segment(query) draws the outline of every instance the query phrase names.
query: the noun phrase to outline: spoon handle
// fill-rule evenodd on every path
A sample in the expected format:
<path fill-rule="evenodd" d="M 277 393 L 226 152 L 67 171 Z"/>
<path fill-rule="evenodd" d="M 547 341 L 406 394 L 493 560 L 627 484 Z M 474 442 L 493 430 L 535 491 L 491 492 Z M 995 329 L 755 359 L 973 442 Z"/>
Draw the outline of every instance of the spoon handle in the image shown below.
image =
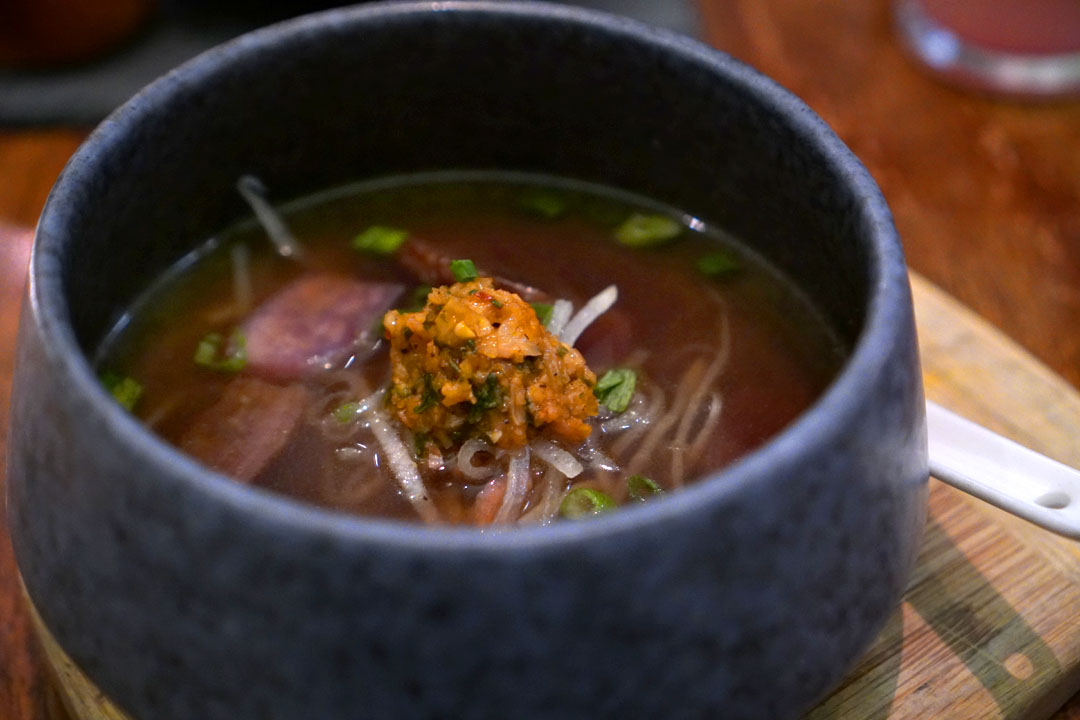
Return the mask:
<path fill-rule="evenodd" d="M 1080 472 L 1040 454 L 961 417 L 933 402 L 927 402 L 927 416 L 931 475 L 965 492 L 1051 531 L 1073 539 L 1080 539 Z"/>

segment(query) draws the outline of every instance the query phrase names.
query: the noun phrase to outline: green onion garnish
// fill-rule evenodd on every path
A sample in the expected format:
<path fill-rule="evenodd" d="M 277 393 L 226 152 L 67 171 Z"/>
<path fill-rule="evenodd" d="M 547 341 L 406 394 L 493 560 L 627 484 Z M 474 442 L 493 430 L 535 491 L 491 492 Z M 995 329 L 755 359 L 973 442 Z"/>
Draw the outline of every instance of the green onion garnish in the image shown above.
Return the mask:
<path fill-rule="evenodd" d="M 143 386 L 132 378 L 127 376 L 123 376 L 110 372 L 105 372 L 100 375 L 101 382 L 119 404 L 129 411 L 133 410 L 143 392 Z"/>
<path fill-rule="evenodd" d="M 599 379 L 594 387 L 593 391 L 599 402 L 614 412 L 620 413 L 626 410 L 634 393 L 636 382 L 636 373 L 628 368 L 615 368 L 608 371 Z"/>
<path fill-rule="evenodd" d="M 427 433 L 419 432 L 413 436 L 414 448 L 414 454 L 416 458 L 421 459 L 425 457 L 427 448 L 428 437 Z"/>
<path fill-rule="evenodd" d="M 498 383 L 498 376 L 494 373 L 489 373 L 482 385 L 474 387 L 474 394 L 477 400 L 471 407 L 468 418 L 468 422 L 475 422 L 479 420 L 484 410 L 489 410 L 498 407 L 501 402 L 501 389 Z"/>
<path fill-rule="evenodd" d="M 421 403 L 415 408 L 414 412 L 420 414 L 437 405 L 441 398 L 439 393 L 434 386 L 434 376 L 430 373 L 424 373 L 422 378 L 423 384 L 423 389 L 421 399 Z"/>
<path fill-rule="evenodd" d="M 632 499 L 640 501 L 645 501 L 651 497 L 663 493 L 663 489 L 654 481 L 645 475 L 635 474 L 628 477 L 627 481 L 628 493 Z"/>
<path fill-rule="evenodd" d="M 559 195 L 546 191 L 537 190 L 526 194 L 519 200 L 520 207 L 531 214 L 551 220 L 559 218 L 566 212 L 567 207 L 566 201 Z"/>
<path fill-rule="evenodd" d="M 347 402 L 334 409 L 332 412 L 333 417 L 340 423 L 345 424 L 352 422 L 356 417 L 360 408 L 360 403 L 354 401 Z"/>
<path fill-rule="evenodd" d="M 237 329 L 232 332 L 227 341 L 220 333 L 211 333 L 205 336 L 198 344 L 193 359 L 196 365 L 209 369 L 221 372 L 234 373 L 243 369 L 246 364 L 246 340 L 241 330 Z"/>
<path fill-rule="evenodd" d="M 683 232 L 684 226 L 672 218 L 661 215 L 655 215 L 633 214 L 615 229 L 614 234 L 615 238 L 622 244 L 629 247 L 649 247 L 661 244 L 674 239 Z"/>
<path fill-rule="evenodd" d="M 725 251 L 718 251 L 703 256 L 698 259 L 696 263 L 697 270 L 702 273 L 709 276 L 718 277 L 730 275 L 737 272 L 741 269 L 741 265 L 738 259 L 730 253 Z"/>
<path fill-rule="evenodd" d="M 504 307 L 504 304 L 500 301 L 495 298 L 491 298 L 490 302 L 492 306 L 496 308 L 500 308 Z"/>
<path fill-rule="evenodd" d="M 546 327 L 550 321 L 553 313 L 553 305 L 546 303 L 531 303 L 531 306 L 534 310 L 541 324 Z"/>
<path fill-rule="evenodd" d="M 392 255 L 408 237 L 408 231 L 396 228 L 376 225 L 368 228 L 352 239 L 351 244 L 353 249 L 378 255 Z"/>
<path fill-rule="evenodd" d="M 569 491 L 563 498 L 560 504 L 560 514 L 564 517 L 571 519 L 580 519 L 594 516 L 614 509 L 616 505 L 612 497 L 601 491 L 590 488 L 576 488 Z"/>
<path fill-rule="evenodd" d="M 466 259 L 458 259 L 450 261 L 450 268 L 454 277 L 457 282 L 469 282 L 477 277 L 477 270 L 472 260 Z"/>

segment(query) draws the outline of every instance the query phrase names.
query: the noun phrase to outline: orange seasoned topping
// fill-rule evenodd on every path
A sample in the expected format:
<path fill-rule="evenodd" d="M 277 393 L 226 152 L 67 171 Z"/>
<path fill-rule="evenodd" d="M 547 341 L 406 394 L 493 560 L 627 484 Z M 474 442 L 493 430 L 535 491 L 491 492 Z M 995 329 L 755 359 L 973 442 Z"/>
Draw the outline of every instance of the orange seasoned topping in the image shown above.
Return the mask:
<path fill-rule="evenodd" d="M 490 277 L 477 279 L 431 290 L 424 308 L 414 313 L 388 312 L 383 321 L 390 344 L 391 374 L 390 406 L 399 420 L 411 430 L 447 448 L 471 437 L 482 437 L 502 448 L 513 449 L 525 445 L 542 428 L 564 440 L 577 443 L 586 440 L 592 428 L 584 421 L 599 411 L 592 389 L 597 380 L 579 352 L 546 331 L 532 307 L 516 294 L 495 288 Z"/>

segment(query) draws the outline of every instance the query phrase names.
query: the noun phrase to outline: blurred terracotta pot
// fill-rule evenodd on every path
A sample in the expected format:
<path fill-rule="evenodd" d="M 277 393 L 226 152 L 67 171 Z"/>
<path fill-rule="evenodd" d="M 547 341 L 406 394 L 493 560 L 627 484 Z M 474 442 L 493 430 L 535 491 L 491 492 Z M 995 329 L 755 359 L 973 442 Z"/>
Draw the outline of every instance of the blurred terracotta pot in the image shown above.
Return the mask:
<path fill-rule="evenodd" d="M 116 47 L 138 30 L 150 16 L 154 6 L 154 0 L 4 0 L 0 5 L 0 64 L 12 66 L 46 66 L 81 62 L 91 60 Z"/>

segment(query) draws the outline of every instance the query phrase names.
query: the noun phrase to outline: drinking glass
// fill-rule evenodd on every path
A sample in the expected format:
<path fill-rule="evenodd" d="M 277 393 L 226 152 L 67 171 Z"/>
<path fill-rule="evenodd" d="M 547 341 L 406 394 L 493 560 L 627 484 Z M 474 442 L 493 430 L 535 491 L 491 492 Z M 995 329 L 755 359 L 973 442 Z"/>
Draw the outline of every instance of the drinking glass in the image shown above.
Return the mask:
<path fill-rule="evenodd" d="M 970 88 L 1023 97 L 1051 97 L 1080 96 L 1080 0 L 893 0 L 893 15 L 898 34 L 909 50 L 919 61 L 945 79 Z"/>

